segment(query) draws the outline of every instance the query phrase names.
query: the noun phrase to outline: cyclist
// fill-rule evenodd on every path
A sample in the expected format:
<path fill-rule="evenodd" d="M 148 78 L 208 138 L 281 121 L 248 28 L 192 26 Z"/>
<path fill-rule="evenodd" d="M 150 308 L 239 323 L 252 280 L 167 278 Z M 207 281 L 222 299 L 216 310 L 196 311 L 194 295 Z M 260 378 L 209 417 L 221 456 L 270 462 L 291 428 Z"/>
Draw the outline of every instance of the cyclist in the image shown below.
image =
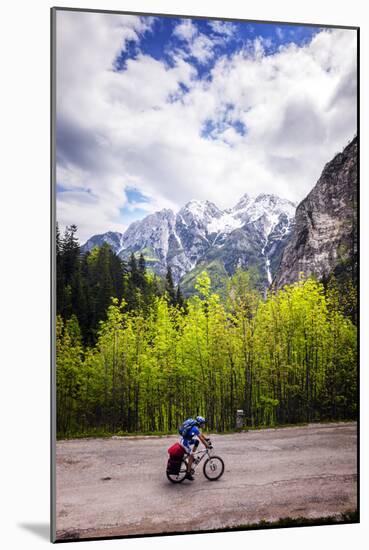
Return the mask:
<path fill-rule="evenodd" d="M 211 448 L 211 444 L 208 440 L 200 431 L 204 426 L 206 422 L 206 419 L 200 416 L 196 416 L 196 423 L 191 427 L 187 431 L 181 439 L 181 443 L 185 449 L 189 456 L 187 467 L 186 479 L 195 480 L 191 473 L 192 464 L 194 459 L 194 452 L 196 451 L 200 441 L 208 448 Z"/>

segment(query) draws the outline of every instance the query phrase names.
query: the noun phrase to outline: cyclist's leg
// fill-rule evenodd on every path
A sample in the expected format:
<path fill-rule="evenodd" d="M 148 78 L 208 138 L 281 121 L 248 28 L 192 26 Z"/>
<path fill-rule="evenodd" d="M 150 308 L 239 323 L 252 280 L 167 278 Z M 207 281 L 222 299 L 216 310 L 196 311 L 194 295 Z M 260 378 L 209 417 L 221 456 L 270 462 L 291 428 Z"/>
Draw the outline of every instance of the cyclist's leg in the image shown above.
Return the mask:
<path fill-rule="evenodd" d="M 192 466 L 194 458 L 194 453 L 197 449 L 199 444 L 199 440 L 195 439 L 196 440 L 193 439 L 189 441 L 189 445 L 192 445 L 193 447 L 190 451 L 187 468 L 187 472 L 190 473 L 191 471 Z"/>
<path fill-rule="evenodd" d="M 187 455 L 190 456 L 192 451 L 191 448 L 189 440 L 182 438 L 180 443 L 183 447 L 184 448 Z"/>

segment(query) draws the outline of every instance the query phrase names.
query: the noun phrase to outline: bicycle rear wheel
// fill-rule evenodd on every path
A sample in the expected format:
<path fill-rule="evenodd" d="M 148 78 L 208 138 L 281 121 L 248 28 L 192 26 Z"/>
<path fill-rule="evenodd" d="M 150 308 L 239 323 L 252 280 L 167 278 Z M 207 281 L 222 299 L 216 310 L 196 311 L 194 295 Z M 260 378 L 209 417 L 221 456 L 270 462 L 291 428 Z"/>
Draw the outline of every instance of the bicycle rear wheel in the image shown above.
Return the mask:
<path fill-rule="evenodd" d="M 167 478 L 173 483 L 181 483 L 185 479 L 187 471 L 187 461 L 183 459 L 181 463 L 180 470 L 178 474 L 172 474 L 167 471 L 166 472 Z"/>
<path fill-rule="evenodd" d="M 208 480 L 213 481 L 217 480 L 223 475 L 224 471 L 224 463 L 222 459 L 218 456 L 212 456 L 207 459 L 204 464 L 203 471 L 204 475 Z"/>

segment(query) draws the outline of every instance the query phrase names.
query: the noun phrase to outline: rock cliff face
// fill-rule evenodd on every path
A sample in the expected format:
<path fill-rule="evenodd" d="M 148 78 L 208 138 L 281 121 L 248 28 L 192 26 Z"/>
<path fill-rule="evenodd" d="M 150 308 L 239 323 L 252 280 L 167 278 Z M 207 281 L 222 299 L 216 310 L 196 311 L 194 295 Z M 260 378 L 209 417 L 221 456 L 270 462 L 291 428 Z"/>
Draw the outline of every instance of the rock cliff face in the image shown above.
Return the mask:
<path fill-rule="evenodd" d="M 296 208 L 295 224 L 290 234 L 288 243 L 284 249 L 281 261 L 273 281 L 273 287 L 278 288 L 297 280 L 302 271 L 305 276 L 314 275 L 319 279 L 327 278 L 330 274 L 350 276 L 355 282 L 357 267 L 357 138 L 355 137 L 346 147 L 343 152 L 336 155 L 324 168 L 320 178 L 315 186 L 309 194 Z"/>

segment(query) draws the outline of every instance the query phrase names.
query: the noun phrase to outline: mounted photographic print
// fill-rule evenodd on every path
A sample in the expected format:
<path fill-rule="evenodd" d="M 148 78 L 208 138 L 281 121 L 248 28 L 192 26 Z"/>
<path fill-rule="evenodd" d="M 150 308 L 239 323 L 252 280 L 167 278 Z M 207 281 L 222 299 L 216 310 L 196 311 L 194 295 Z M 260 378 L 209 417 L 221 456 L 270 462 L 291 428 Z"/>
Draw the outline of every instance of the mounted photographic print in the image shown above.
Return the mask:
<path fill-rule="evenodd" d="M 357 331 L 358 247 L 357 224 L 358 170 L 358 28 L 316 25 L 54 8 L 52 12 L 52 442 L 52 541 L 66 541 L 358 522 L 358 394 Z"/>

